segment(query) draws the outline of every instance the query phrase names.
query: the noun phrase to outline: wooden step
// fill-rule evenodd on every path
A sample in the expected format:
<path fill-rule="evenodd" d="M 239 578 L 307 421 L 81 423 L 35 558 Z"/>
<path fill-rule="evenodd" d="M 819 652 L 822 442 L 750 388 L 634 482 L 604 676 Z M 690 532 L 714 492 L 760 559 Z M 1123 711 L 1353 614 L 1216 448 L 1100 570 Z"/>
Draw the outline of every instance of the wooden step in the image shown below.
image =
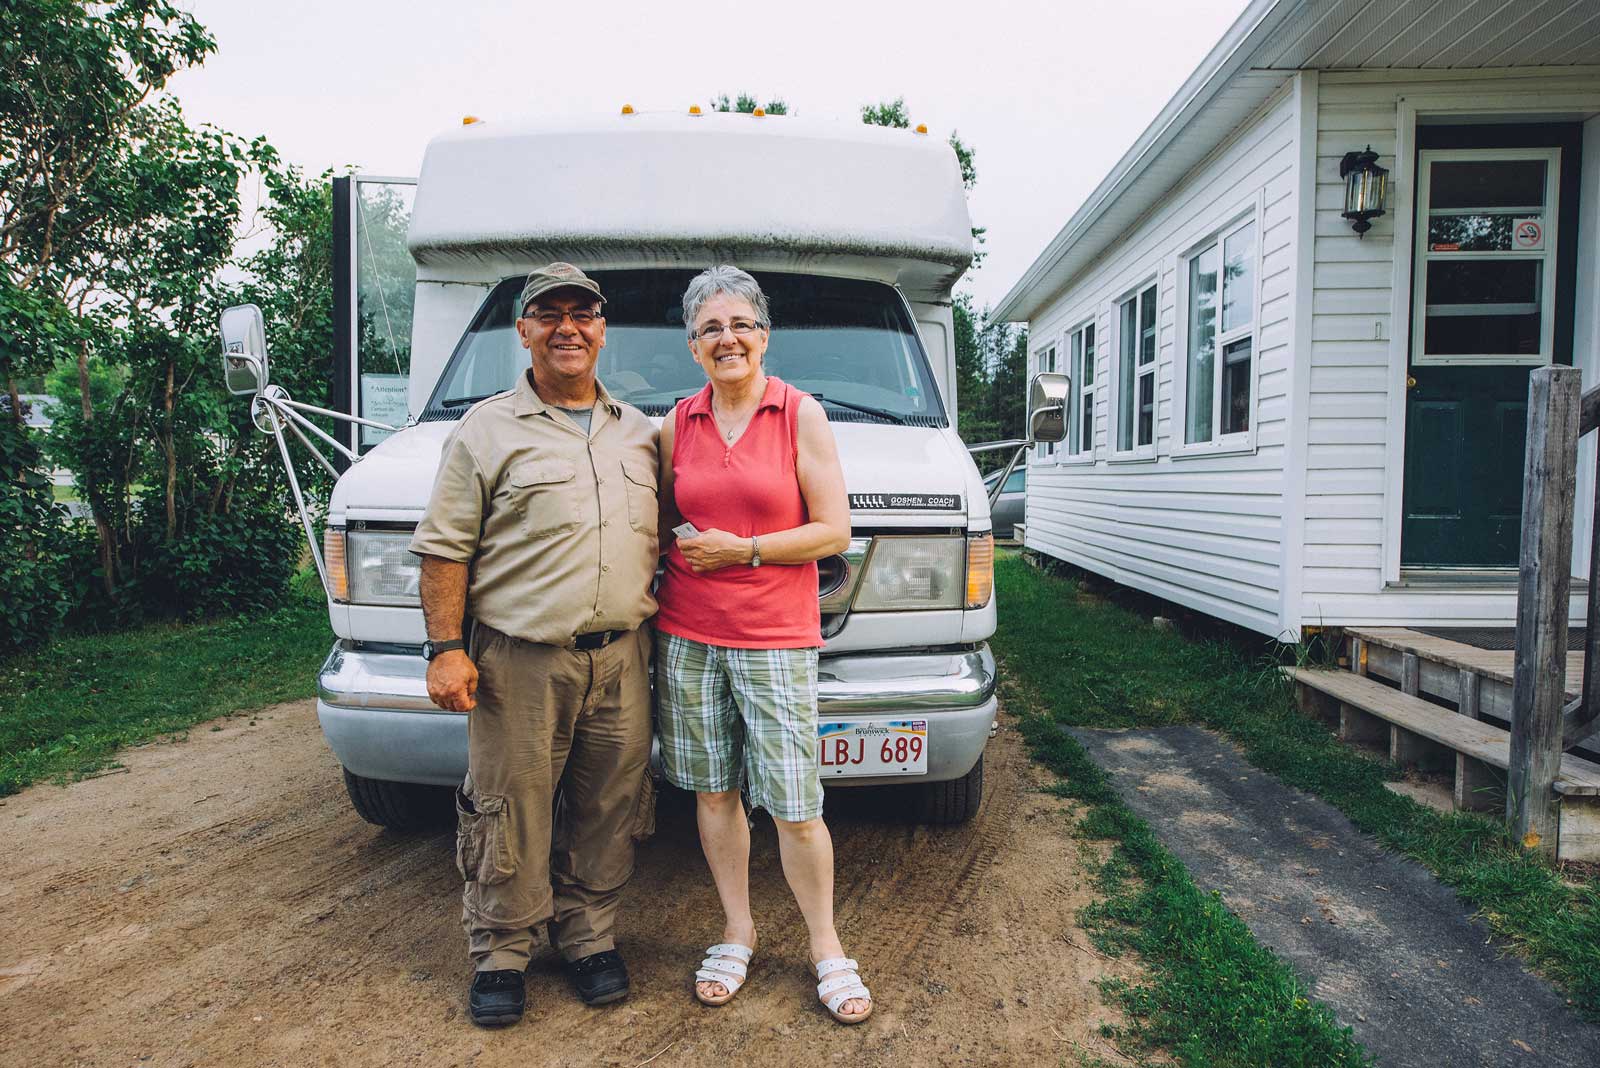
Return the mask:
<path fill-rule="evenodd" d="M 1287 668 L 1287 673 L 1296 681 L 1387 722 L 1503 770 L 1509 766 L 1509 732 L 1456 713 L 1438 705 L 1346 671 Z M 1565 753 L 1554 790 L 1559 794 L 1577 796 L 1600 796 L 1600 766 Z"/>
<path fill-rule="evenodd" d="M 1505 812 L 1506 773 L 1510 757 L 1509 732 L 1347 671 L 1285 668 L 1285 673 L 1297 683 L 1297 702 L 1304 711 L 1335 723 L 1341 740 L 1382 744 L 1386 737 L 1390 760 L 1403 765 L 1433 765 L 1447 768 L 1453 762 L 1455 807 L 1462 809 Z M 1553 790 L 1561 798 L 1556 853 L 1561 860 L 1600 861 L 1600 765 L 1565 753 Z"/>

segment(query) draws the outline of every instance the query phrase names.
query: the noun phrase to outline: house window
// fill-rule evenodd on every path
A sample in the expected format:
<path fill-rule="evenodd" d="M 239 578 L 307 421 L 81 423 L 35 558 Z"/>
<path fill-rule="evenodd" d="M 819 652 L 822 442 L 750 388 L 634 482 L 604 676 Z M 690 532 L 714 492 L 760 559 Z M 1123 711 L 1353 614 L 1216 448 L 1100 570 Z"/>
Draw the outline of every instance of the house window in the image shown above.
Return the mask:
<path fill-rule="evenodd" d="M 1185 389 L 1185 442 L 1191 444 L 1211 442 L 1221 437 L 1246 433 L 1250 429 L 1253 371 L 1257 227 L 1253 217 L 1225 231 L 1190 255 L 1187 261 Z"/>
<path fill-rule="evenodd" d="M 1057 355 L 1056 348 L 1053 344 L 1040 350 L 1037 360 L 1037 372 L 1057 372 Z M 1036 447 L 1036 459 L 1047 459 L 1053 457 L 1056 451 L 1056 443 L 1042 443 Z"/>
<path fill-rule="evenodd" d="M 1559 149 L 1485 150 L 1426 150 L 1420 156 L 1415 291 L 1419 314 L 1413 316 L 1413 362 L 1417 364 L 1544 364 L 1553 358 L 1555 233 Z"/>
<path fill-rule="evenodd" d="M 1076 456 L 1092 456 L 1094 451 L 1094 408 L 1096 348 L 1095 341 L 1095 323 L 1089 322 L 1070 333 L 1069 372 L 1072 384 L 1067 441 L 1069 454 Z"/>
<path fill-rule="evenodd" d="M 1119 358 L 1117 435 L 1118 451 L 1127 452 L 1154 446 L 1157 288 L 1153 283 L 1119 304 Z"/>

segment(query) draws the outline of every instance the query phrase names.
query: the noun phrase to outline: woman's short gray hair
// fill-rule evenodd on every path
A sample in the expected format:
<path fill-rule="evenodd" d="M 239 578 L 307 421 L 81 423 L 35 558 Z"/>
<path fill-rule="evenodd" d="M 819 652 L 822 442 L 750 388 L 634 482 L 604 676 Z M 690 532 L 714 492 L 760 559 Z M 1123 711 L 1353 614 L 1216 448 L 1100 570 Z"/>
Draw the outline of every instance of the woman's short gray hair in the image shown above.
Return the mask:
<path fill-rule="evenodd" d="M 760 325 L 770 330 L 770 315 L 767 299 L 759 284 L 749 273 L 730 265 L 718 265 L 707 269 L 691 280 L 682 298 L 684 320 L 689 339 L 693 340 L 695 336 L 694 323 L 699 311 L 708 300 L 719 293 L 747 301 L 751 306 Z"/>

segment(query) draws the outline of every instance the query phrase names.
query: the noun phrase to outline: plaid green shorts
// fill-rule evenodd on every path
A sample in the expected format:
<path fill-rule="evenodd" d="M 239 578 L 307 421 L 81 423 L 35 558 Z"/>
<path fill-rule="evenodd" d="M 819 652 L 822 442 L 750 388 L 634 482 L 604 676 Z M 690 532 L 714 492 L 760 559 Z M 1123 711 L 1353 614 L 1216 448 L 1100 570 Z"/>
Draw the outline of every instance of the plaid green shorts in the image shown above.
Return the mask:
<path fill-rule="evenodd" d="M 765 808 L 775 818 L 794 823 L 822 816 L 823 796 L 819 770 L 817 691 L 818 649 L 744 649 L 710 645 L 657 630 L 656 667 L 659 731 L 666 776 L 675 786 L 700 793 L 738 790 L 742 768 L 753 807 Z"/>

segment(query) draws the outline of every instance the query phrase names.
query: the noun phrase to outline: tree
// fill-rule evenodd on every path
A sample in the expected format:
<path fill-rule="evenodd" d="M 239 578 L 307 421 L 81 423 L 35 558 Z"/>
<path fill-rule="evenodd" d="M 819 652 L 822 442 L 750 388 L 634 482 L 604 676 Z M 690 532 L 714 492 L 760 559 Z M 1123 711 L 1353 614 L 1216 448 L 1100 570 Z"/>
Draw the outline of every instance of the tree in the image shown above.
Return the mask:
<path fill-rule="evenodd" d="M 759 106 L 766 114 L 777 115 L 788 114 L 788 105 L 780 98 L 772 98 L 766 105 L 759 105 L 755 96 L 742 92 L 731 102 L 727 93 L 719 94 L 712 102 L 712 109 L 719 112 L 734 112 L 752 114 Z"/>
<path fill-rule="evenodd" d="M 101 587 L 107 599 L 115 599 L 125 578 L 138 571 L 149 542 L 133 519 L 148 520 L 155 510 L 135 508 L 135 486 L 159 491 L 160 541 L 171 543 L 182 535 L 191 483 L 185 476 L 204 466 L 208 432 L 215 430 L 219 402 L 207 389 L 189 389 L 215 358 L 209 336 L 216 312 L 211 283 L 231 254 L 239 211 L 239 184 L 248 166 L 271 151 L 209 128 L 191 129 L 174 100 L 163 99 L 134 108 L 122 142 L 107 149 L 81 192 L 98 207 L 70 245 L 57 251 L 53 274 L 74 319 L 79 402 L 58 412 L 60 424 L 50 443 L 53 457 L 73 471 L 96 526 Z M 124 386 L 107 411 L 100 410 L 91 387 L 93 360 L 116 369 Z"/>
<path fill-rule="evenodd" d="M 11 321 L 0 348 L 0 369 L 14 398 L 18 373 L 42 373 L 54 357 L 63 316 L 49 277 L 57 260 L 98 223 L 108 206 L 86 192 L 107 158 L 122 147 L 142 103 L 177 70 L 201 62 L 216 46 L 196 20 L 167 0 L 127 0 L 95 5 L 78 0 L 9 0 L 0 7 L 0 306 Z M 13 400 L 11 417 L 20 419 L 20 408 Z"/>

